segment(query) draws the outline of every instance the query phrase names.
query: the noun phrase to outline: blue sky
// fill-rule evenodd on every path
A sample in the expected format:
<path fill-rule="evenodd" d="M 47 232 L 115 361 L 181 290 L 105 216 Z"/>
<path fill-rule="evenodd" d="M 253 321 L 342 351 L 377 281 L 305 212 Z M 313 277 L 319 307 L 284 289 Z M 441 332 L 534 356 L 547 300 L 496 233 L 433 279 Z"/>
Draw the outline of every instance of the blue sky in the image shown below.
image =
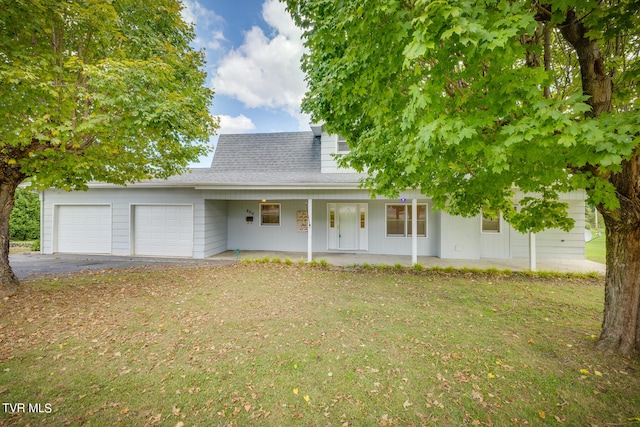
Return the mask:
<path fill-rule="evenodd" d="M 183 19 L 195 24 L 196 38 L 193 43 L 196 48 L 205 50 L 207 62 L 207 84 L 216 92 L 211 113 L 221 118 L 220 133 L 240 133 L 309 130 L 309 117 L 300 113 L 300 103 L 306 89 L 299 61 L 303 51 L 301 33 L 278 0 L 181 0 L 184 6 Z M 202 166 L 208 165 L 208 159 L 202 162 Z"/>

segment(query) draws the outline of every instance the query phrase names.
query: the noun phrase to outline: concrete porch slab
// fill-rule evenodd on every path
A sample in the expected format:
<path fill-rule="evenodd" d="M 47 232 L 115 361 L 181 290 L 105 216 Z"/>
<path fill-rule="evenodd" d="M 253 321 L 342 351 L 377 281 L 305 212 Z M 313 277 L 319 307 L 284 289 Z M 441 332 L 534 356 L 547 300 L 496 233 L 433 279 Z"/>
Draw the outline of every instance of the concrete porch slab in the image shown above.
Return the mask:
<path fill-rule="evenodd" d="M 436 257 L 418 257 L 418 263 L 427 268 L 437 267 L 470 268 L 486 269 L 493 268 L 503 270 L 507 269 L 513 271 L 529 271 L 529 258 L 481 259 L 474 260 L 462 259 L 444 259 Z M 411 256 L 369 254 L 362 252 L 314 252 L 313 259 L 317 261 L 326 260 L 329 264 L 338 266 L 361 265 L 365 264 L 374 265 L 391 265 L 400 264 L 404 266 L 411 266 Z M 565 273 L 571 272 L 576 273 L 589 273 L 594 272 L 604 275 L 607 267 L 603 264 L 587 260 L 563 259 L 537 259 L 537 271 L 549 271 Z M 288 258 L 295 262 L 307 261 L 307 252 L 245 251 L 241 250 L 238 255 L 233 251 L 227 251 L 209 258 L 209 259 L 231 261 L 238 259 L 246 259 L 279 258 L 283 261 Z"/>

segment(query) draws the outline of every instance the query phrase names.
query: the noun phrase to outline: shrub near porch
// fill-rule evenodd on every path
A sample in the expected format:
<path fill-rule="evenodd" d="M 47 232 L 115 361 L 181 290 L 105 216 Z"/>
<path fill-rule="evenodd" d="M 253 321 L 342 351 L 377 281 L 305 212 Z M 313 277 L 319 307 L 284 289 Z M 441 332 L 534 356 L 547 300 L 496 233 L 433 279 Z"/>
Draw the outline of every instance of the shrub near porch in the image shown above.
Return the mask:
<path fill-rule="evenodd" d="M 269 263 L 231 265 L 227 267 L 154 271 L 101 272 L 30 282 L 17 297 L 2 302 L 0 320 L 0 392 L 3 402 L 51 403 L 52 413 L 0 412 L 0 425 L 28 424 L 53 425 L 274 425 L 541 425 L 550 422 L 572 425 L 625 423 L 640 416 L 640 363 L 636 360 L 596 353 L 594 346 L 601 322 L 603 292 L 602 279 L 550 278 L 429 271 L 338 269 Z"/>

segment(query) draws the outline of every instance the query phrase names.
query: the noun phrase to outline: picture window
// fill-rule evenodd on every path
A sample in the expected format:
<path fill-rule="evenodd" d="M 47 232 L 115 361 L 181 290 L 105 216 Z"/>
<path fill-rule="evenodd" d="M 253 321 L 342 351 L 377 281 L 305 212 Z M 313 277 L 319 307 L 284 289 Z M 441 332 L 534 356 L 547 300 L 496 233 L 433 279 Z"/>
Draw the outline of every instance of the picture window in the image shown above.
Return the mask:
<path fill-rule="evenodd" d="M 281 210 L 281 204 L 260 204 L 260 226 L 280 226 Z"/>
<path fill-rule="evenodd" d="M 388 204 L 386 207 L 386 237 L 408 237 L 413 235 L 412 224 L 412 206 L 409 204 Z M 422 237 L 427 237 L 427 204 L 417 204 L 417 236 Z"/>

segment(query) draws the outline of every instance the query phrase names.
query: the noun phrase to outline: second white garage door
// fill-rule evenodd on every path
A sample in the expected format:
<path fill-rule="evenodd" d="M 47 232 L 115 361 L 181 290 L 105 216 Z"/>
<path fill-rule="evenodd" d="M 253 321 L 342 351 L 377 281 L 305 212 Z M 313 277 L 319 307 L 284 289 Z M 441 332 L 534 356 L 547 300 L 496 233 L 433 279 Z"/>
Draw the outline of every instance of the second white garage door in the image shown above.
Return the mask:
<path fill-rule="evenodd" d="M 134 229 L 134 254 L 139 255 L 192 257 L 193 253 L 193 205 L 137 205 L 133 207 Z"/>

